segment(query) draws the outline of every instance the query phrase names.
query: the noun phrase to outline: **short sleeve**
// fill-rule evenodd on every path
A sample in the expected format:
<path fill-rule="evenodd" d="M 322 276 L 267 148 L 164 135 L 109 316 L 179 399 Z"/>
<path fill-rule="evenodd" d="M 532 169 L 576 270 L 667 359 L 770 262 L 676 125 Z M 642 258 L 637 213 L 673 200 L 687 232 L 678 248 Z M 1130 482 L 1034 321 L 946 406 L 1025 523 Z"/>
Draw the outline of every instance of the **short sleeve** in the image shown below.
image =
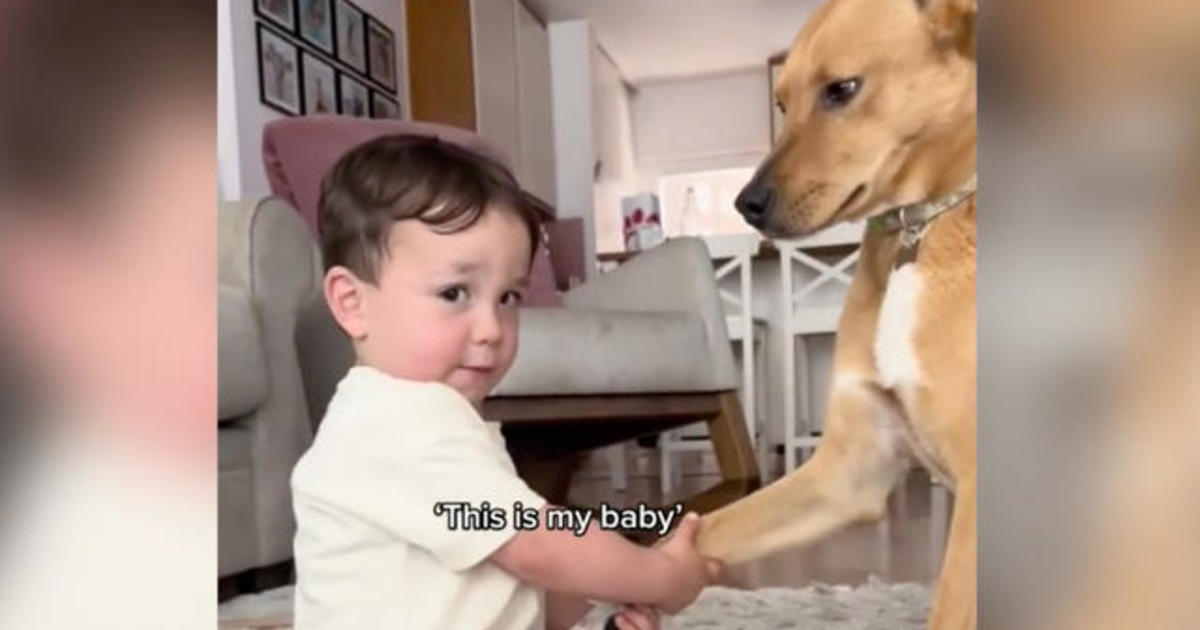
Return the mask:
<path fill-rule="evenodd" d="M 449 569 L 459 572 L 480 563 L 515 535 L 513 516 L 514 503 L 539 510 L 546 502 L 517 476 L 506 451 L 492 438 L 474 408 L 456 392 L 442 385 L 423 384 L 406 387 L 402 396 L 388 401 L 396 413 L 373 412 L 371 420 L 344 424 L 322 452 L 321 472 L 297 481 L 297 491 L 332 508 L 353 515 L 410 544 L 423 548 Z M 486 503 L 502 512 L 504 524 L 479 519 L 469 527 L 451 529 L 447 513 L 435 514 L 437 504 L 464 503 L 476 509 Z"/>

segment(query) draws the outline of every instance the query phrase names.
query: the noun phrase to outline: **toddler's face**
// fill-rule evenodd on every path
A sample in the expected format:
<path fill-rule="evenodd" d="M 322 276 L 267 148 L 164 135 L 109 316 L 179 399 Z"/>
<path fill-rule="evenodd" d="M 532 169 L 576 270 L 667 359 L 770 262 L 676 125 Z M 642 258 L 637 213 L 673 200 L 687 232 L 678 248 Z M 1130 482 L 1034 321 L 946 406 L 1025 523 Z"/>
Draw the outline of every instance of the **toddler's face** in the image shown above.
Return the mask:
<path fill-rule="evenodd" d="M 390 255 L 382 263 L 377 288 L 364 283 L 365 336 L 358 340 L 358 354 L 365 363 L 399 378 L 421 381 L 438 381 L 453 387 L 477 406 L 506 373 L 515 356 L 517 345 L 518 306 L 527 287 L 532 244 L 521 218 L 504 209 L 488 208 L 471 228 L 454 234 L 439 234 L 417 220 L 395 222 L 389 238 Z"/>

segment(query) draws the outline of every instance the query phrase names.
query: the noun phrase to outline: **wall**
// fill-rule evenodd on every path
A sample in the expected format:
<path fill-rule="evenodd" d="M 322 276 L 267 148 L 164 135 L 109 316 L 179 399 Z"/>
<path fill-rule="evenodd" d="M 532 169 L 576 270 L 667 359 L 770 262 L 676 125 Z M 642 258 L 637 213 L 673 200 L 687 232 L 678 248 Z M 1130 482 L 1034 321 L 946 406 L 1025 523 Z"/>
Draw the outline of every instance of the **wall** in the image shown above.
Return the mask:
<path fill-rule="evenodd" d="M 644 173 L 674 173 L 757 165 L 770 149 L 768 78 L 765 65 L 736 72 L 639 84 L 632 100 L 632 118 L 638 169 Z"/>
<path fill-rule="evenodd" d="M 218 189 L 222 199 L 230 200 L 259 197 L 270 193 L 261 159 L 261 133 L 265 123 L 284 116 L 259 102 L 259 93 L 256 32 L 256 17 L 253 7 L 254 0 L 218 0 Z M 404 113 L 410 112 L 405 34 L 405 0 L 355 0 L 356 5 L 388 26 L 396 35 L 396 53 L 399 95 Z"/>
<path fill-rule="evenodd" d="M 665 175 L 657 178 L 658 184 L 655 188 L 660 200 L 664 231 L 667 236 L 692 235 L 752 234 L 755 230 L 740 217 L 733 202 L 755 170 L 756 166 Z"/>
<path fill-rule="evenodd" d="M 611 122 L 601 130 L 600 146 L 615 146 L 614 155 L 627 151 L 632 160 L 627 170 L 617 169 L 618 176 L 596 184 L 595 218 L 597 250 L 603 252 L 624 250 L 619 205 L 620 197 L 639 192 L 661 193 L 660 180 L 664 175 L 756 167 L 770 150 L 769 94 L 765 63 L 761 68 L 640 84 L 631 92 L 626 89 L 598 92 L 594 100 L 598 107 L 607 108 Z M 669 235 L 681 234 L 679 217 L 664 205 L 664 223 Z M 725 232 L 742 231 L 731 226 L 741 220 L 726 218 L 718 220 Z M 610 81 L 606 76 L 610 63 L 597 67 L 600 86 Z M 722 212 L 728 216 L 732 211 L 726 208 Z"/>
<path fill-rule="evenodd" d="M 235 74 L 233 56 L 231 6 L 229 0 L 222 0 L 217 3 L 217 42 L 218 158 L 218 197 L 223 200 L 241 199 L 240 146 L 237 129 L 237 110 L 235 90 L 233 83 Z"/>

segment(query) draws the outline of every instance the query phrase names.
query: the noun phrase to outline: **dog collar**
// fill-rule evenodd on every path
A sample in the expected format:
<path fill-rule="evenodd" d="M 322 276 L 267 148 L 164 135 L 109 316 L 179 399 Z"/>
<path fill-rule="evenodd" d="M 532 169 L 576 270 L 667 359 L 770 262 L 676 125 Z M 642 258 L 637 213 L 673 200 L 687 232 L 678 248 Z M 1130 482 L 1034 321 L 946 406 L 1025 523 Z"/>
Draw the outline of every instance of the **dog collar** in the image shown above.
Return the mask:
<path fill-rule="evenodd" d="M 940 215 L 954 208 L 976 192 L 977 175 L 973 175 L 964 185 L 949 193 L 933 200 L 899 206 L 868 219 L 868 229 L 881 234 L 901 232 L 900 248 L 894 267 L 898 267 L 915 259 L 917 248 L 928 224 Z"/>
<path fill-rule="evenodd" d="M 890 233 L 902 230 L 919 230 L 939 215 L 955 207 L 976 191 L 977 176 L 973 175 L 963 186 L 937 199 L 899 206 L 868 219 L 868 226 L 873 230 L 880 233 Z"/>

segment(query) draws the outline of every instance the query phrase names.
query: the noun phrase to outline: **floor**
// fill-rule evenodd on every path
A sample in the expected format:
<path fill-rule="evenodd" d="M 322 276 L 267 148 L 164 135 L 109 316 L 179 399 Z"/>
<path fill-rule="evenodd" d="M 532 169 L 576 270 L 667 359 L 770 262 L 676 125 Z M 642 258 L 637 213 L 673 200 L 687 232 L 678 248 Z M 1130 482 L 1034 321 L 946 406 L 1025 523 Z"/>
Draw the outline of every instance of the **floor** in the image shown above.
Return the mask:
<path fill-rule="evenodd" d="M 932 583 L 937 573 L 952 501 L 944 490 L 932 491 L 927 473 L 918 469 L 911 472 L 889 500 L 887 517 L 879 523 L 853 526 L 811 547 L 781 552 L 768 558 L 729 568 L 720 581 L 725 585 L 746 588 L 776 586 L 801 587 L 817 582 L 836 584 L 862 584 L 873 574 L 886 582 L 909 582 Z M 599 457 L 592 457 L 572 483 L 570 503 L 580 505 L 596 505 L 603 502 L 622 507 L 644 502 L 651 505 L 663 505 L 715 484 L 719 479 L 713 462 L 699 453 L 678 454 L 684 461 L 684 483 L 664 500 L 659 481 L 659 466 L 657 450 L 631 446 L 627 448 L 628 488 L 623 492 L 614 491 L 606 468 Z M 776 463 L 768 480 L 778 478 L 782 467 Z"/>

